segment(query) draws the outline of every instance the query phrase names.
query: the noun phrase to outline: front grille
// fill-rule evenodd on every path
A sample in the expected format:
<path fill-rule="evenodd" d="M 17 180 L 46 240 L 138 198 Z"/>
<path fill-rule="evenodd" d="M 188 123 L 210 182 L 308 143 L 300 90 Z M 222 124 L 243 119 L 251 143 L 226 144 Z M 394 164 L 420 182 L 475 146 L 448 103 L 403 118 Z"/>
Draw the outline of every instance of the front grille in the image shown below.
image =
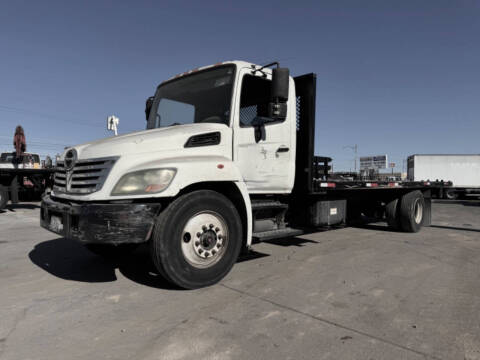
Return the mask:
<path fill-rule="evenodd" d="M 54 178 L 54 186 L 53 190 L 57 192 L 75 194 L 89 194 L 100 190 L 102 187 L 110 171 L 118 157 L 110 157 L 108 158 L 103 158 L 78 160 L 72 170 L 66 170 L 64 162 L 58 162 Z"/>

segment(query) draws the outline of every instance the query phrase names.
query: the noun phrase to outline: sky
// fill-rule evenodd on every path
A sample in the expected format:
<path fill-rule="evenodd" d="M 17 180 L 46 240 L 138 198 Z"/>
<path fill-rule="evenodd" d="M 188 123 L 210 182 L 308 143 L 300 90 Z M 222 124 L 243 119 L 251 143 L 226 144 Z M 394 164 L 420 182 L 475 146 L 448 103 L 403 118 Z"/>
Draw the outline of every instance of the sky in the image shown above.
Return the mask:
<path fill-rule="evenodd" d="M 160 82 L 174 75 L 197 67 L 228 60 L 243 60 L 261 64 L 277 60 L 295 76 L 312 72 L 317 74 L 316 127 L 315 154 L 333 157 L 334 171 L 354 169 L 354 145 L 358 145 L 358 156 L 387 154 L 389 162 L 396 162 L 395 171 L 402 171 L 403 159 L 414 153 L 480 153 L 480 0 L 399 0 L 271 1 L 47 1 L 41 1 L 3 1 L 0 6 L 0 151 L 11 151 L 14 127 L 21 123 L 26 133 L 28 150 L 43 155 L 60 153 L 64 147 L 112 135 L 106 128 L 106 117 L 113 114 L 120 118 L 119 133 L 145 129 L 144 104 Z"/>

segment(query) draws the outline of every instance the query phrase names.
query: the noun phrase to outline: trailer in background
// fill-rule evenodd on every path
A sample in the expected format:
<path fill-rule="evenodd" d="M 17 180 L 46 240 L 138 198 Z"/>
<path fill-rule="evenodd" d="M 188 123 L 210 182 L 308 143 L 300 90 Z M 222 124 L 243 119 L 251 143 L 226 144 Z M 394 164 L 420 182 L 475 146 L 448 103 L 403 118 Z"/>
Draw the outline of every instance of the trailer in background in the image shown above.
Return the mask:
<path fill-rule="evenodd" d="M 466 196 L 480 196 L 480 154 L 416 154 L 408 157 L 408 180 L 413 181 L 439 181 L 448 180 L 452 182 L 452 187 L 438 188 L 439 192 L 436 195 L 441 198 L 454 199 Z"/>

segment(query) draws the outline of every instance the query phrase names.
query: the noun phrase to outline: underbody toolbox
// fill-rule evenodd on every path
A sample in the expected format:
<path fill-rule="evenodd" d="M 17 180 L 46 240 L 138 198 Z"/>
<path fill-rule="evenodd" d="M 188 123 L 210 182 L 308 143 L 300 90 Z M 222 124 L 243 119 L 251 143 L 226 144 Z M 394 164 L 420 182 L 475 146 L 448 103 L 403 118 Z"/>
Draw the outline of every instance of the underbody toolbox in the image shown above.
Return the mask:
<path fill-rule="evenodd" d="M 310 208 L 310 217 L 311 225 L 316 226 L 320 226 L 333 225 L 337 224 L 344 223 L 346 216 L 346 200 L 325 200 L 315 202 Z"/>

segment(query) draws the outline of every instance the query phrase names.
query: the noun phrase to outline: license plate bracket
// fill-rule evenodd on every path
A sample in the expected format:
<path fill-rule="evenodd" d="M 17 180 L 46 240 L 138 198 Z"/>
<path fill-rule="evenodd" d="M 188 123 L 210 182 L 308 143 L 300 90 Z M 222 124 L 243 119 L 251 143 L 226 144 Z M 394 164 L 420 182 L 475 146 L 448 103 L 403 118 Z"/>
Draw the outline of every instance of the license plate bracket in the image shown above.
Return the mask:
<path fill-rule="evenodd" d="M 60 216 L 52 215 L 51 214 L 49 226 L 50 230 L 56 233 L 62 233 L 64 228 L 62 219 Z"/>

